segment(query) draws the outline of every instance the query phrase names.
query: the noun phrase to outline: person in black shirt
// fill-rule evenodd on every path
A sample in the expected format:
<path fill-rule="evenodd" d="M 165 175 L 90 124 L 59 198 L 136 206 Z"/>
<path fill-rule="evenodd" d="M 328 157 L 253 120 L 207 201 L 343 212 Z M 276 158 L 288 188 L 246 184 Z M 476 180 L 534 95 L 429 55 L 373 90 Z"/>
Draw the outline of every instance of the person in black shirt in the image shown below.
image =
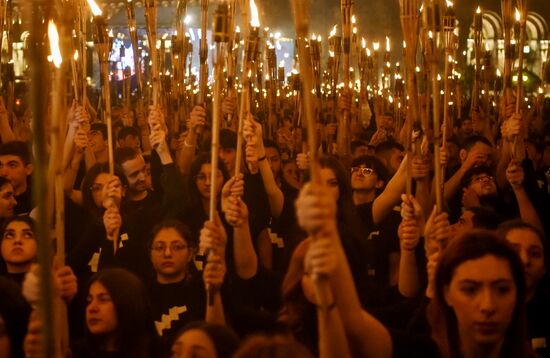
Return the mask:
<path fill-rule="evenodd" d="M 0 222 L 14 215 L 14 211 L 17 204 L 16 199 L 15 201 L 14 191 L 13 187 L 8 179 L 4 177 L 0 177 Z"/>
<path fill-rule="evenodd" d="M 37 243 L 34 234 L 34 220 L 28 217 L 13 217 L 6 221 L 2 229 L 1 246 L 1 254 L 6 266 L 7 276 L 12 279 L 21 286 L 26 273 L 30 271 L 32 264 L 36 261 L 37 251 Z"/>
<path fill-rule="evenodd" d="M 153 237 L 150 247 L 150 257 L 156 275 L 148 287 L 156 330 L 163 344 L 163 350 L 167 353 L 176 332 L 192 321 L 205 319 L 205 304 L 206 300 L 204 286 L 200 273 L 196 270 L 193 261 L 198 246 L 189 229 L 178 221 L 174 220 L 168 220 L 160 223 L 153 231 Z"/>
<path fill-rule="evenodd" d="M 18 141 L 6 142 L 0 145 L 0 175 L 10 181 L 14 189 L 15 199 L 17 202 L 15 209 L 15 215 L 29 215 L 33 207 L 30 183 L 30 179 L 33 169 L 30 151 L 26 143 Z"/>

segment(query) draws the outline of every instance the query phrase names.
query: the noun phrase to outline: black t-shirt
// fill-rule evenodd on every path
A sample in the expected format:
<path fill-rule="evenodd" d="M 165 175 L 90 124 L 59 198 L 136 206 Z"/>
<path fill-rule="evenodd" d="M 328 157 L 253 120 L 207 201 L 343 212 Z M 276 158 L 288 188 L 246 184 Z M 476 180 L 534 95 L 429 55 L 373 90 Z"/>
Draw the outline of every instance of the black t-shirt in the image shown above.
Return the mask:
<path fill-rule="evenodd" d="M 200 273 L 194 272 L 191 276 L 177 283 L 165 284 L 161 284 L 154 280 L 149 284 L 149 294 L 156 331 L 159 336 L 165 353 L 168 353 L 172 342 L 178 332 L 187 324 L 193 321 L 204 320 L 206 312 L 206 296 L 203 282 Z"/>
<path fill-rule="evenodd" d="M 534 296 L 527 304 L 527 314 L 528 336 L 532 348 L 539 354 L 544 357 L 550 357 L 550 294 L 546 287 L 540 287 L 540 284 Z"/>
<path fill-rule="evenodd" d="M 399 253 L 399 244 L 396 233 L 398 224 L 400 220 L 393 211 L 388 217 L 386 217 L 379 226 L 374 225 L 372 213 L 373 202 L 356 206 L 356 210 L 362 225 L 362 233 L 360 242 L 363 258 L 362 262 L 363 270 L 366 274 L 366 282 L 363 282 L 365 293 L 362 298 L 363 304 L 367 307 L 379 306 L 388 304 L 390 296 L 394 296 L 389 284 L 389 255 L 395 252 Z"/>
<path fill-rule="evenodd" d="M 32 200 L 32 189 L 30 185 L 28 185 L 26 191 L 21 194 L 17 196 L 15 196 L 15 199 L 17 203 L 16 207 L 14 209 L 14 214 L 17 215 L 29 215 L 32 209 L 33 209 Z"/>

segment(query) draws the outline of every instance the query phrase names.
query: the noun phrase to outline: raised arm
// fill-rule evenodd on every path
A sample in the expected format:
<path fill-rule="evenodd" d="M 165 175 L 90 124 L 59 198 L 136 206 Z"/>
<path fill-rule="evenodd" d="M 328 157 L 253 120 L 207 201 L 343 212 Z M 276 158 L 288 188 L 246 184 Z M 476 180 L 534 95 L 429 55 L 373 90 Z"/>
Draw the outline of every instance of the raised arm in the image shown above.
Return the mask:
<path fill-rule="evenodd" d="M 206 221 L 200 233 L 200 251 L 208 255 L 206 264 L 203 274 L 203 280 L 208 294 L 205 321 L 209 323 L 220 324 L 225 325 L 225 316 L 221 294 L 221 289 L 226 271 L 225 252 L 227 241 L 227 235 L 223 226 L 220 221 L 219 216 L 216 216 L 214 221 Z"/>
<path fill-rule="evenodd" d="M 313 233 L 322 240 L 329 237 L 334 246 L 329 250 L 336 255 L 337 264 L 334 270 L 334 274 L 330 275 L 330 286 L 335 305 L 341 317 L 349 346 L 354 356 L 367 357 L 390 357 L 392 353 L 392 345 L 390 336 L 386 328 L 374 317 L 362 309 L 355 287 L 349 266 L 337 231 L 336 214 L 336 205 L 334 200 L 323 186 L 316 186 L 307 183 L 302 190 L 296 204 L 298 222 L 302 228 L 308 232 Z M 347 356 L 344 351 L 341 356 Z M 331 308 L 329 301 L 329 306 L 324 309 Z"/>
<path fill-rule="evenodd" d="M 269 202 L 271 215 L 276 218 L 278 218 L 282 211 L 284 203 L 284 196 L 277 184 L 274 176 L 269 164 L 266 159 L 266 153 L 263 141 L 262 126 L 250 117 L 245 120 L 243 131 L 244 138 L 247 138 L 247 161 L 250 150 L 256 151 L 258 158 L 258 167 Z"/>
<path fill-rule="evenodd" d="M 198 105 L 193 108 L 187 125 L 188 129 L 186 134 L 180 139 L 182 142 L 176 156 L 177 165 L 183 176 L 189 173 L 190 167 L 194 159 L 197 145 L 197 128 L 205 125 L 206 121 L 206 111 L 204 107 L 200 105 Z"/>
<path fill-rule="evenodd" d="M 544 232 L 544 228 L 538 215 L 537 212 L 528 196 L 523 184 L 524 182 L 524 171 L 522 167 L 519 163 L 512 161 L 508 166 L 506 173 L 506 177 L 514 193 L 519 209 L 521 219 L 537 228 L 542 232 Z"/>
<path fill-rule="evenodd" d="M 405 191 L 406 181 L 406 163 L 409 159 L 407 154 L 394 176 L 391 178 L 383 192 L 374 200 L 372 212 L 374 224 L 377 225 L 391 212 L 394 206 L 399 204 L 401 194 Z"/>

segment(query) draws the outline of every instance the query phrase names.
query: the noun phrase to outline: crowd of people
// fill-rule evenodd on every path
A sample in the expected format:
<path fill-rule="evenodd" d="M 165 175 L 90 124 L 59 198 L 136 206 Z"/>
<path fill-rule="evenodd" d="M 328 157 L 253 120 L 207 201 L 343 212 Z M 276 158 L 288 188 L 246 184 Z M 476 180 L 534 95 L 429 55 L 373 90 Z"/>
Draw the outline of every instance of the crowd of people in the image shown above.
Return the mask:
<path fill-rule="evenodd" d="M 475 109 L 449 128 L 440 153 L 445 183 L 434 183 L 434 148 L 429 142 L 429 127 L 414 150 L 407 150 L 407 135 L 397 113 L 377 110 L 383 107 L 371 102 L 372 119 L 357 111 L 349 95 L 341 95 L 333 110 L 318 110 L 319 153 L 317 181 L 309 181 L 310 153 L 305 152 L 294 112 L 279 108 L 276 128 L 267 128 L 264 112 L 244 118 L 242 163 L 237 163 L 238 115 L 235 96 L 224 97 L 218 167 L 212 167 L 210 148 L 211 105 L 196 105 L 188 116 L 184 131 L 169 130 L 163 109 L 153 106 L 147 112 L 115 110 L 113 144 L 107 141 L 107 126 L 77 102 L 68 111 L 64 157 L 65 230 L 66 264 L 52 267 L 55 296 L 67 306 L 68 356 L 79 357 L 550 357 L 550 286 L 547 273 L 550 189 L 550 105 L 541 97 L 518 115 L 514 103 L 504 99 L 497 114 L 487 115 Z M 0 357 L 38 357 L 42 355 L 44 328 L 30 297 L 36 289 L 37 248 L 31 182 L 33 174 L 31 134 L 15 127 L 0 102 L 0 218 L 1 222 L 0 315 Z M 212 184 L 217 197 L 214 217 L 209 217 Z M 109 145 L 114 146 L 114 174 L 109 173 Z M 443 210 L 435 206 L 435 191 L 443 190 Z M 343 125 L 344 113 L 352 113 L 350 129 Z M 347 133 L 349 142 L 339 139 Z"/>

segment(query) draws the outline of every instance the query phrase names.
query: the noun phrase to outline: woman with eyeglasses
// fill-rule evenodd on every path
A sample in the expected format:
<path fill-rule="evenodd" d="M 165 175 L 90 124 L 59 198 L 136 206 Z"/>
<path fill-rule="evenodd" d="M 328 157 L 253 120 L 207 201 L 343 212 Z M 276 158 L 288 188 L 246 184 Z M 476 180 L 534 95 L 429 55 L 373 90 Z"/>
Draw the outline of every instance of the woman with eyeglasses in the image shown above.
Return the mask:
<path fill-rule="evenodd" d="M 150 257 L 155 275 L 148 288 L 156 331 L 162 342 L 163 350 L 167 353 L 175 334 L 189 322 L 204 319 L 206 299 L 204 287 L 201 276 L 195 267 L 193 259 L 198 249 L 197 243 L 187 226 L 176 220 L 165 220 L 156 226 L 153 231 L 153 237 L 150 243 Z"/>

